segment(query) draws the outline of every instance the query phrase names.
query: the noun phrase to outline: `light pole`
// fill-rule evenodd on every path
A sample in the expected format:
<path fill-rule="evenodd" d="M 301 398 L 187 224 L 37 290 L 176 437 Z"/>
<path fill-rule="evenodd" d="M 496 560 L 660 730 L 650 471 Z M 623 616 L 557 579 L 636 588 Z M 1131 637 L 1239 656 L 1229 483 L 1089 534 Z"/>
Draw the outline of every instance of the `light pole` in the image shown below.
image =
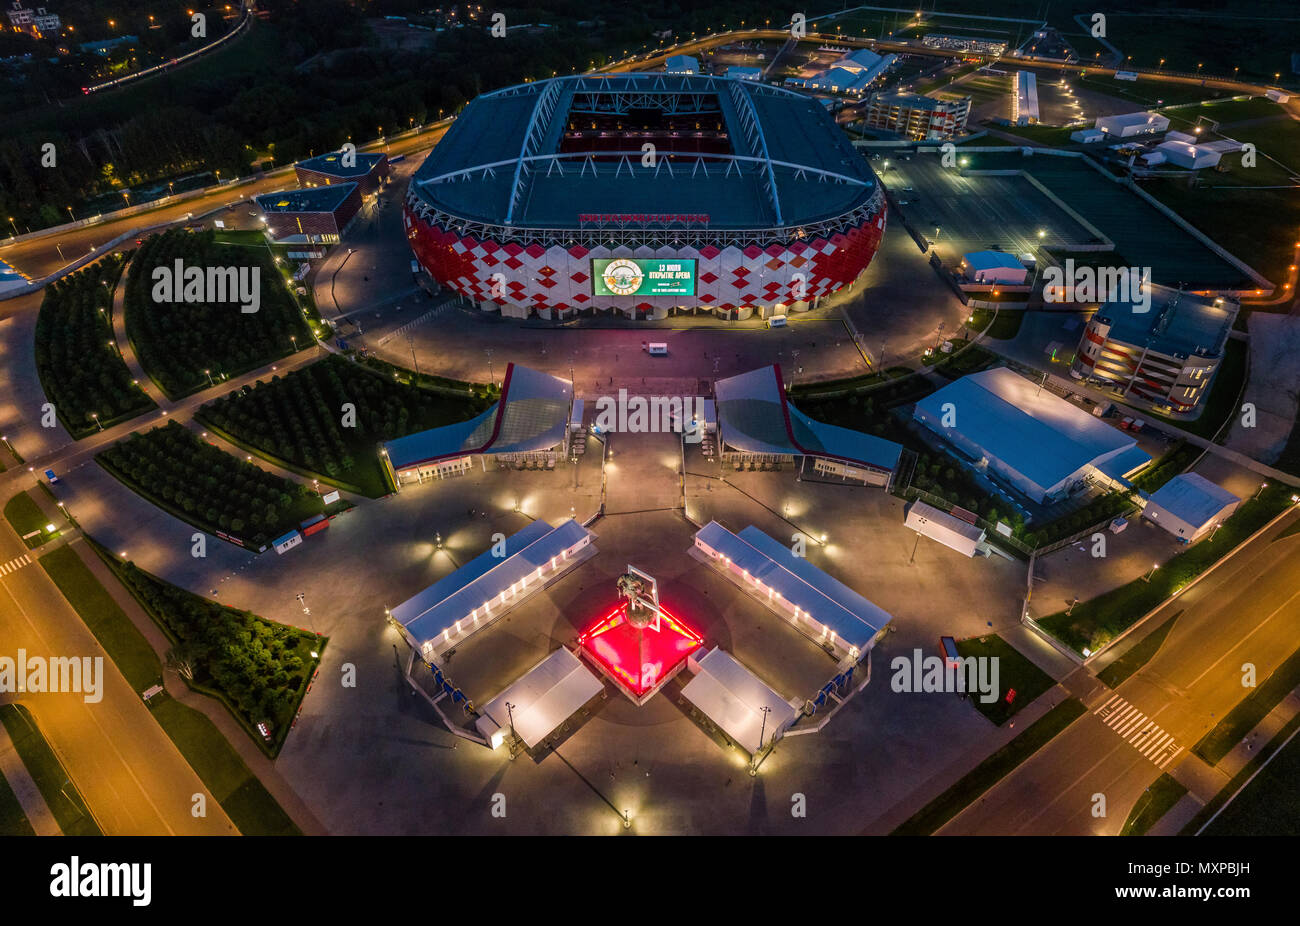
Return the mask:
<path fill-rule="evenodd" d="M 13 217 L 9 217 L 8 221 L 9 220 L 13 229 L 14 237 L 18 237 L 18 229 L 15 221 Z"/>
<path fill-rule="evenodd" d="M 494 369 L 492 363 L 492 356 L 493 350 L 490 348 L 486 348 L 485 351 L 489 365 L 490 380 L 493 386 L 495 386 L 495 380 Z"/>
<path fill-rule="evenodd" d="M 1153 564 L 1150 571 L 1143 576 L 1143 581 L 1149 583 L 1155 572 L 1158 570 L 1159 566 L 1158 564 Z"/>
<path fill-rule="evenodd" d="M 514 746 L 517 741 L 517 736 L 513 721 L 513 709 L 514 705 L 510 702 L 506 702 L 507 709 L 512 740 L 510 757 L 512 761 L 515 755 L 514 750 Z"/>
<path fill-rule="evenodd" d="M 209 370 L 205 368 L 204 372 L 207 376 L 209 380 L 210 387 L 216 385 L 213 381 Z"/>
<path fill-rule="evenodd" d="M 1263 482 L 1255 494 L 1253 500 L 1258 500 L 1264 489 L 1268 487 L 1268 482 Z"/>
<path fill-rule="evenodd" d="M 102 425 L 99 421 L 99 417 L 97 413 L 92 413 L 92 417 L 97 425 L 99 431 L 103 431 Z"/>

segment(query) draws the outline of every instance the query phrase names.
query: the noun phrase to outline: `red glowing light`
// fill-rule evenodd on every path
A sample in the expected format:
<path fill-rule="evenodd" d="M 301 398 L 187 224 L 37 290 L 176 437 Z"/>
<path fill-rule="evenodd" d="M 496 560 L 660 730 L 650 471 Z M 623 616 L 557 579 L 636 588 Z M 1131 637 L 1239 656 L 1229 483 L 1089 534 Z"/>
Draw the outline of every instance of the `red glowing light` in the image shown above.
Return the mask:
<path fill-rule="evenodd" d="M 638 699 L 657 689 L 690 654 L 703 645 L 703 637 L 661 607 L 658 630 L 653 625 L 638 628 L 627 620 L 627 606 L 624 602 L 578 637 L 579 647 Z"/>

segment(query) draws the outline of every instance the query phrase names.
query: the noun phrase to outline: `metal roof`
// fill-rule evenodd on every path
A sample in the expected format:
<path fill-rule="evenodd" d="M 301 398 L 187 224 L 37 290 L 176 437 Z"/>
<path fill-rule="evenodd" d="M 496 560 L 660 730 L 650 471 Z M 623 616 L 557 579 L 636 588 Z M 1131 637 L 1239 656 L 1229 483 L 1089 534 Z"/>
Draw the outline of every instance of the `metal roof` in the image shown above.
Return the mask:
<path fill-rule="evenodd" d="M 917 410 L 934 422 L 942 421 L 948 404 L 956 421 L 952 430 L 977 447 L 988 457 L 995 458 L 1048 492 L 1089 464 L 1134 445 L 1136 440 L 1024 377 L 1000 366 L 958 379 L 917 402 Z"/>
<path fill-rule="evenodd" d="M 794 556 L 788 548 L 752 526 L 746 527 L 738 536 L 713 520 L 697 532 L 696 539 L 775 592 L 814 621 L 824 626 L 847 644 L 864 653 L 874 637 L 893 617 L 888 613 L 802 558 Z"/>
<path fill-rule="evenodd" d="M 712 76 L 635 73 L 552 78 L 482 95 L 469 104 L 413 177 L 412 189 L 430 205 L 467 220 L 527 227 L 578 227 L 581 213 L 708 214 L 710 228 L 791 227 L 847 213 L 868 201 L 877 188 L 871 169 L 815 98 L 755 81 Z M 648 106 L 690 112 L 720 113 L 733 150 L 730 154 L 664 154 L 651 166 L 643 166 L 640 144 L 616 151 L 593 149 L 559 152 L 567 118 L 576 105 L 589 108 L 594 100 L 615 110 Z"/>
<path fill-rule="evenodd" d="M 716 647 L 698 660 L 699 671 L 683 688 L 682 695 L 701 710 L 752 756 L 761 749 L 760 735 L 765 742 L 795 721 L 799 714 L 782 696 L 721 648 Z"/>
<path fill-rule="evenodd" d="M 343 152 L 339 151 L 312 157 L 296 163 L 294 167 L 337 177 L 348 178 L 365 176 L 386 156 L 382 153 L 355 153 L 355 161 L 352 167 L 345 167 L 342 162 Z"/>
<path fill-rule="evenodd" d="M 1224 508 L 1241 501 L 1241 499 L 1197 473 L 1184 473 L 1172 479 L 1150 496 L 1147 505 L 1157 505 L 1193 527 L 1199 529 L 1214 519 Z"/>
<path fill-rule="evenodd" d="M 568 649 L 561 646 L 484 706 L 476 723 L 478 730 L 490 738 L 494 732 L 513 728 L 514 734 L 531 749 L 604 688 L 602 682 Z"/>
<path fill-rule="evenodd" d="M 1098 308 L 1097 321 L 1111 325 L 1108 337 L 1126 343 L 1143 345 L 1159 353 L 1181 356 L 1215 356 L 1221 353 L 1230 334 L 1237 313 L 1235 303 L 1228 309 L 1210 300 L 1171 288 L 1146 282 L 1143 297 L 1149 294 L 1151 303 L 1144 309 L 1134 298 L 1127 300 L 1112 300 Z"/>
<path fill-rule="evenodd" d="M 470 420 L 427 430 L 386 442 L 382 445 L 395 472 L 461 455 L 486 453 L 495 454 L 546 451 L 563 443 L 570 415 L 571 389 L 569 381 L 511 363 L 507 368 L 503 382 L 501 399 L 491 408 Z"/>
<path fill-rule="evenodd" d="M 331 213 L 338 209 L 348 197 L 359 186 L 355 181 L 330 185 L 262 194 L 255 197 L 258 207 L 265 213 Z"/>
<path fill-rule="evenodd" d="M 819 456 L 890 471 L 896 467 L 902 449 L 900 444 L 860 432 L 816 421 L 788 404 L 779 366 L 769 366 L 715 382 L 716 405 L 722 439 L 725 444 L 743 452 Z"/>

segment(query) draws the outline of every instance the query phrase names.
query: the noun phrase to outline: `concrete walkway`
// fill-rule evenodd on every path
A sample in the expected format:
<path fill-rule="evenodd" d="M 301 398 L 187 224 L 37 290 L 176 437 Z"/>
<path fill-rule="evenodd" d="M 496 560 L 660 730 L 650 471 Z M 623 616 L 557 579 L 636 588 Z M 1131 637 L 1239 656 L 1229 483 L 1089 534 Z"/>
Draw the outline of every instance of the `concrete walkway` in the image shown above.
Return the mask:
<path fill-rule="evenodd" d="M 125 281 L 129 273 L 131 261 L 127 260 L 114 292 L 112 311 L 111 317 L 114 337 L 118 353 L 127 366 L 133 379 L 157 406 L 165 412 L 171 412 L 175 407 L 175 403 L 164 396 L 161 391 L 144 370 L 135 353 L 126 331 L 124 302 L 125 292 Z"/>
<path fill-rule="evenodd" d="M 61 830 L 38 788 L 16 750 L 6 728 L 0 724 L 0 773 L 9 784 L 37 836 L 62 835 Z"/>

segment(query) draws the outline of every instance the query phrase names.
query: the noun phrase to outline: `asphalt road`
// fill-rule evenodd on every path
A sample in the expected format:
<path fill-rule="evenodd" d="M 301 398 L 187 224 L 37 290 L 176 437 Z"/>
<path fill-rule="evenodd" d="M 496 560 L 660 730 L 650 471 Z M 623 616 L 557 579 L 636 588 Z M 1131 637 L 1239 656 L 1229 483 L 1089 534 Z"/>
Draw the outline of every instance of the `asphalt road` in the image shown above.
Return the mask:
<path fill-rule="evenodd" d="M 20 647 L 31 656 L 104 656 L 103 699 L 90 705 L 77 693 L 3 695 L 28 707 L 106 835 L 239 835 L 234 825 L 116 667 L 32 555 L 32 563 L 0 577 L 0 633 L 4 655 L 15 658 Z M 0 562 L 8 563 L 27 551 L 6 522 L 0 529 Z M 206 817 L 191 816 L 192 798 L 198 793 L 206 796 Z"/>
<path fill-rule="evenodd" d="M 1134 803 L 1162 771 L 1173 775 L 1204 803 L 1229 781 L 1227 776 L 1187 751 L 1249 692 L 1241 683 L 1243 663 L 1254 663 L 1260 682 L 1294 651 L 1300 632 L 1300 534 L 1278 540 L 1276 536 L 1299 517 L 1296 510 L 1237 553 L 1190 590 L 1168 604 L 1145 626 L 1152 631 L 1177 612 L 1183 612 L 1157 655 L 1113 692 L 1082 668 L 1063 683 L 1088 706 L 1088 712 L 939 831 L 945 835 L 1118 835 Z M 1096 794 L 1106 796 L 1106 817 L 1093 816 Z"/>

